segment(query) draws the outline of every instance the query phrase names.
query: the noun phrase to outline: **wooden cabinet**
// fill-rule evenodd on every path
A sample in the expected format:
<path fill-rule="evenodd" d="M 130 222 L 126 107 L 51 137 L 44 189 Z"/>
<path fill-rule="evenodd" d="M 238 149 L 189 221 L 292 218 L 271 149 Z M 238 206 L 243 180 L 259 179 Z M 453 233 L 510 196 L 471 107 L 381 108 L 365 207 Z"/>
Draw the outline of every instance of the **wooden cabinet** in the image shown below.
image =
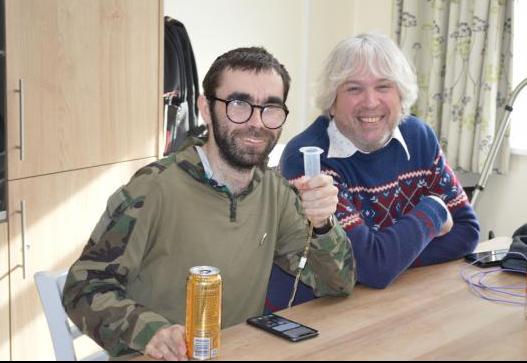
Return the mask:
<path fill-rule="evenodd" d="M 163 113 L 162 102 L 163 80 L 163 0 L 5 0 L 6 69 L 7 201 L 8 223 L 0 224 L 0 358 L 16 360 L 53 360 L 54 356 L 48 329 L 33 278 L 35 272 L 43 270 L 63 270 L 70 266 L 80 253 L 103 210 L 108 197 L 119 186 L 127 182 L 135 170 L 161 156 Z"/>
<path fill-rule="evenodd" d="M 9 270 L 8 247 L 7 224 L 5 221 L 0 224 L 0 360 L 6 361 L 10 359 L 10 328 L 9 324 L 10 322 L 9 299 Z"/>
<path fill-rule="evenodd" d="M 91 232 L 104 210 L 108 196 L 121 185 L 127 182 L 136 170 L 156 159 L 152 158 L 97 167 L 18 180 L 9 182 L 9 212 L 8 216 L 9 228 L 11 283 L 11 343 L 13 360 L 55 360 L 46 323 L 33 279 L 33 274 L 39 270 L 56 271 L 67 269 L 77 259 Z M 25 219 L 25 231 L 22 230 L 22 219 Z M 23 214 L 20 207 L 21 203 L 25 205 Z M 31 342 L 31 349 L 27 349 L 28 342 Z M 27 274 L 24 279 L 24 268 Z"/>
<path fill-rule="evenodd" d="M 163 47 L 161 1 L 144 0 L 5 0 L 6 38 L 7 136 L 8 180 L 105 164 L 157 155 L 158 131 L 158 120 L 162 119 L 162 108 L 158 107 L 162 93 L 160 66 L 160 55 Z"/>

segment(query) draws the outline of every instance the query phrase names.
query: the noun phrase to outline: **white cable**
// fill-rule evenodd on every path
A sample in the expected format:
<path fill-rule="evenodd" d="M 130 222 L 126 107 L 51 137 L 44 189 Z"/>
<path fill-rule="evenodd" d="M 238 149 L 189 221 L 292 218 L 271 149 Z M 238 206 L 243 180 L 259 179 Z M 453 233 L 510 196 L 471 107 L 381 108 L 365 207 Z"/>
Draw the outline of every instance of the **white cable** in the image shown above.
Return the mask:
<path fill-rule="evenodd" d="M 489 275 L 501 272 L 518 272 L 523 273 L 523 271 L 499 268 L 485 271 L 478 271 L 467 275 L 468 267 L 461 269 L 461 276 L 468 285 L 473 293 L 484 300 L 520 306 L 525 306 L 526 311 L 525 314 L 527 319 L 527 280 L 525 285 L 509 286 L 489 285 L 484 281 Z M 527 257 L 523 253 L 509 251 L 508 254 L 511 254 L 520 256 L 527 261 Z M 507 299 L 489 296 L 489 292 L 498 296 L 505 295 L 510 298 Z M 486 257 L 483 257 L 469 264 L 473 265 Z M 515 291 L 519 292 L 510 292 L 506 290 Z M 479 278 L 478 281 L 474 279 Z M 517 301 L 521 299 L 523 301 Z"/>

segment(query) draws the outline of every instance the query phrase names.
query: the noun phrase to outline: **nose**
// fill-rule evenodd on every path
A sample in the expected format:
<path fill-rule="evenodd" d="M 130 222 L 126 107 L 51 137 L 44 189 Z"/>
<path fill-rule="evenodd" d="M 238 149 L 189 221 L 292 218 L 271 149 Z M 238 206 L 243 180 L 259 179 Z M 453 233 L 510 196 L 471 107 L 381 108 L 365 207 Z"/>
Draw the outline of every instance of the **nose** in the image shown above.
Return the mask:
<path fill-rule="evenodd" d="M 250 118 L 247 123 L 247 124 L 252 126 L 261 128 L 265 127 L 262 118 L 262 109 L 255 107 L 254 106 L 252 114 Z"/>
<path fill-rule="evenodd" d="M 371 89 L 369 88 L 364 92 L 365 97 L 364 101 L 367 107 L 372 108 L 376 107 L 379 103 L 379 97 L 375 89 Z"/>

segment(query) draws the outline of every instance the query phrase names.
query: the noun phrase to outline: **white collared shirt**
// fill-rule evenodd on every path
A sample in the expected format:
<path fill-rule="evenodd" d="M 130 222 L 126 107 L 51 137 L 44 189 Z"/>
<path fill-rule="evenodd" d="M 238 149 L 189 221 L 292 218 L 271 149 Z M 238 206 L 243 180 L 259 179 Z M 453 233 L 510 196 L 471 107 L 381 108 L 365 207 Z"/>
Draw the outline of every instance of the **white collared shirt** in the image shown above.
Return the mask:
<path fill-rule="evenodd" d="M 208 160 L 207 156 L 205 152 L 201 146 L 195 145 L 195 148 L 202 163 L 204 170 L 205 173 L 208 179 L 213 179 L 213 171 Z"/>
<path fill-rule="evenodd" d="M 336 125 L 335 121 L 331 120 L 327 129 L 329 139 L 328 158 L 347 158 L 352 156 L 358 151 L 365 154 L 369 154 L 369 153 L 361 150 L 354 145 L 353 142 L 340 132 Z M 399 127 L 394 130 L 392 137 L 386 142 L 385 146 L 393 139 L 397 140 L 401 144 L 405 151 L 407 156 L 407 159 L 410 160 L 410 154 L 406 143 Z"/>

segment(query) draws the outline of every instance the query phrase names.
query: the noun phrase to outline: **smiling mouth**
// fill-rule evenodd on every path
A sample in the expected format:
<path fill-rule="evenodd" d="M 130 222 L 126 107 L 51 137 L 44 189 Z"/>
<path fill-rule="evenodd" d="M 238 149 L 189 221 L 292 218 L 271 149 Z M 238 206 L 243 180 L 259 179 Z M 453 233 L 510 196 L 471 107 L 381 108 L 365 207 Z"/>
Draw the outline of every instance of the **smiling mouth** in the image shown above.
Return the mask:
<path fill-rule="evenodd" d="M 251 148 L 256 148 L 260 149 L 264 147 L 267 144 L 265 138 L 264 138 L 243 137 L 241 140 L 244 146 L 253 149 Z"/>
<path fill-rule="evenodd" d="M 248 137 L 244 138 L 244 141 L 248 143 L 255 144 L 259 144 L 264 143 L 264 140 L 259 138 L 253 138 Z"/>
<path fill-rule="evenodd" d="M 384 116 L 378 116 L 374 117 L 358 117 L 358 120 L 364 123 L 373 124 L 378 122 L 382 120 Z"/>

